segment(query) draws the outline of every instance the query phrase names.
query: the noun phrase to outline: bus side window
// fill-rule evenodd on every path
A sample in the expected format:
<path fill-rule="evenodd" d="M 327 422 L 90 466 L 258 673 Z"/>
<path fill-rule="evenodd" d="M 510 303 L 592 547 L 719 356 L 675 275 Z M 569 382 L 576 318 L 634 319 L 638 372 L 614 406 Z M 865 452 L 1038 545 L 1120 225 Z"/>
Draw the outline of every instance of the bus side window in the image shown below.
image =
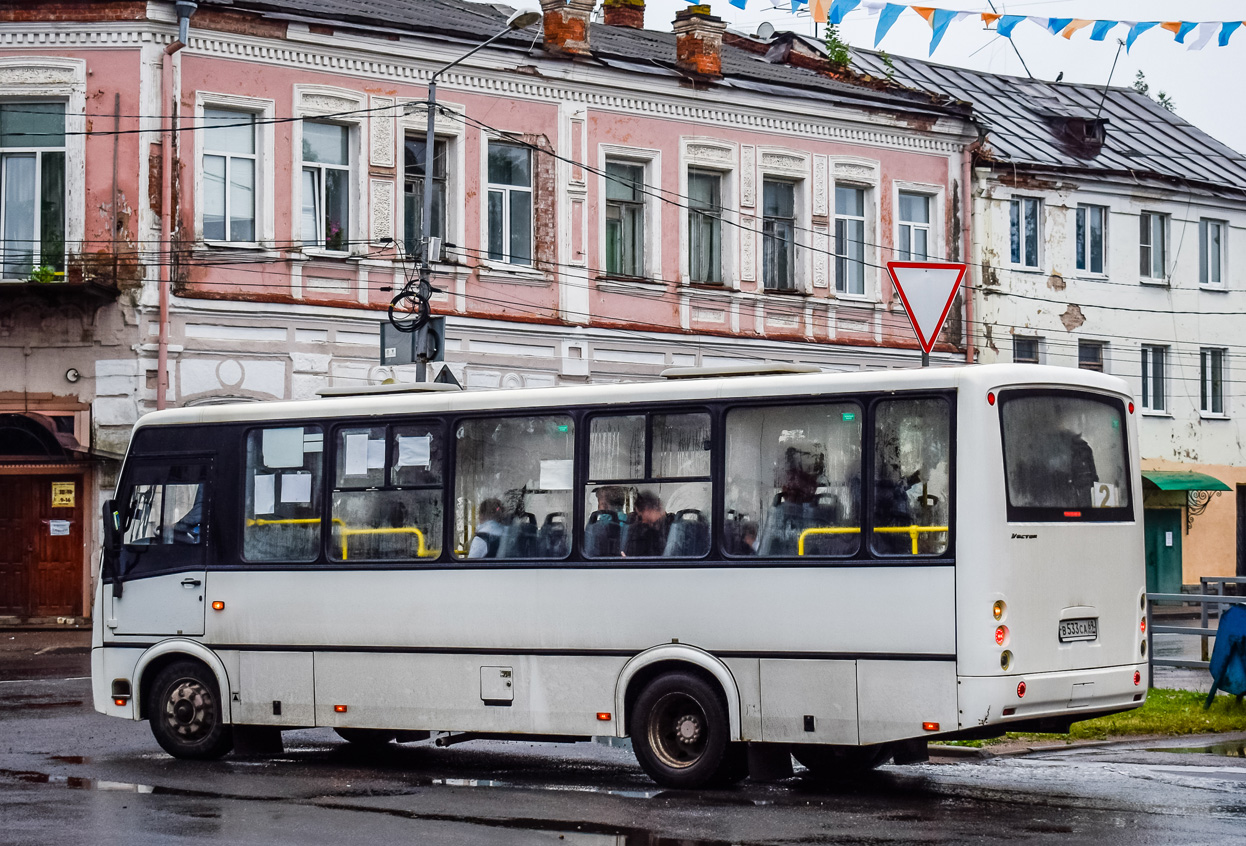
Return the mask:
<path fill-rule="evenodd" d="M 563 559 L 569 552 L 567 521 L 572 509 L 574 453 L 574 426 L 571 418 L 564 415 L 483 418 L 462 421 L 455 433 L 456 469 L 454 549 L 457 559 L 491 558 L 504 559 Z"/>
<path fill-rule="evenodd" d="M 328 555 L 334 561 L 394 560 L 439 557 L 442 543 L 442 435 L 439 426 L 399 426 L 343 427 L 335 430 L 335 475 Z"/>
<path fill-rule="evenodd" d="M 195 462 L 158 466 L 138 465 L 130 475 L 130 486 L 124 512 L 121 572 L 126 575 L 177 568 L 203 566 L 207 519 L 206 508 L 207 464 Z"/>
<path fill-rule="evenodd" d="M 318 426 L 289 426 L 251 430 L 246 439 L 245 493 L 243 537 L 243 557 L 249 561 L 311 562 L 318 558 L 320 549 L 324 443 L 323 430 Z"/>
<path fill-rule="evenodd" d="M 876 554 L 893 555 L 942 554 L 947 550 L 950 513 L 950 408 L 943 398 L 883 400 L 874 406 L 875 446 L 873 459 L 874 501 L 871 547 Z"/>
<path fill-rule="evenodd" d="M 854 555 L 860 549 L 862 424 L 861 407 L 853 401 L 833 404 L 786 405 L 763 408 L 732 409 L 727 416 L 724 550 L 728 555 L 770 557 L 826 557 Z"/>

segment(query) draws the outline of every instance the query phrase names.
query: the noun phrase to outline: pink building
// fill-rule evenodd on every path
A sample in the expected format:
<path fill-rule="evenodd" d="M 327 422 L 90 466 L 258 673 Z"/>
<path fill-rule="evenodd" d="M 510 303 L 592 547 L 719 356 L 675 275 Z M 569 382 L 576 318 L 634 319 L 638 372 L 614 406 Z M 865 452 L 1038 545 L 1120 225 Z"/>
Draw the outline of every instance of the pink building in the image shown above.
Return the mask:
<path fill-rule="evenodd" d="M 414 272 L 423 191 L 433 191 L 432 231 L 444 247 L 435 260 L 433 309 L 447 318 L 445 366 L 468 389 L 652 378 L 669 366 L 799 361 L 839 370 L 914 366 L 920 353 L 882 265 L 893 258 L 960 258 L 966 229 L 963 202 L 969 147 L 978 137 L 966 106 L 877 81 L 838 78 L 794 39 L 766 43 L 727 31 L 704 5 L 681 11 L 673 33 L 643 30 L 644 0 L 605 0 L 604 23 L 589 23 L 593 0 L 543 0 L 543 23 L 508 34 L 439 77 L 434 162 L 424 162 L 427 85 L 432 74 L 506 28 L 506 16 L 492 6 L 459 0 L 339 1 L 330 17 L 312 0 L 42 2 L 0 3 L 0 227 L 4 243 L 0 289 L 0 576 L 0 616 L 82 616 L 92 584 L 93 527 L 135 419 L 156 406 L 310 397 L 318 388 L 413 380 L 413 367 L 381 367 L 378 332 L 389 300 Z M 959 310 L 936 348 L 935 360 L 966 360 Z"/>

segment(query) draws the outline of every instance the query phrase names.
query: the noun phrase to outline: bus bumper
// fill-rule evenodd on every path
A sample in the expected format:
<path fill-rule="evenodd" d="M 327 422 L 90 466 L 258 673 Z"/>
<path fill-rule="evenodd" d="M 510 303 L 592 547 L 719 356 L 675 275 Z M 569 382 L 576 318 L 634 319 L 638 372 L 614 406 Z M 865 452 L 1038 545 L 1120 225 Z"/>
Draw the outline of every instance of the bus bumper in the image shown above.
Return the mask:
<path fill-rule="evenodd" d="M 92 676 L 92 697 L 95 710 L 106 715 L 134 720 L 138 718 L 137 690 L 134 684 L 136 666 L 144 651 L 140 648 L 129 649 L 112 647 L 107 649 L 93 648 L 91 654 Z M 130 683 L 130 692 L 122 701 L 112 695 L 114 681 L 125 681 Z"/>
<path fill-rule="evenodd" d="M 980 677 L 962 676 L 958 678 L 958 703 L 961 729 L 1053 718 L 1057 721 L 1074 722 L 1140 706 L 1144 702 L 1149 683 L 1147 663 L 1092 669 Z"/>

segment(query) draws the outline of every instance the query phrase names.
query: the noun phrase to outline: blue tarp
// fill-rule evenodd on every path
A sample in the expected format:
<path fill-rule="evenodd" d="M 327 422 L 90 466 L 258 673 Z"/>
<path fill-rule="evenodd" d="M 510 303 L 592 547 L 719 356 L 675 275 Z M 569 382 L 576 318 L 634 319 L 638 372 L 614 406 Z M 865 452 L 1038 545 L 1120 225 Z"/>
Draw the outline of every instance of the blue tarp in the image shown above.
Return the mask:
<path fill-rule="evenodd" d="M 1246 693 L 1246 606 L 1235 605 L 1230 607 L 1221 615 L 1210 662 L 1210 670 L 1213 680 L 1213 685 L 1207 701 L 1208 706 L 1218 689 L 1232 695 L 1241 696 Z"/>

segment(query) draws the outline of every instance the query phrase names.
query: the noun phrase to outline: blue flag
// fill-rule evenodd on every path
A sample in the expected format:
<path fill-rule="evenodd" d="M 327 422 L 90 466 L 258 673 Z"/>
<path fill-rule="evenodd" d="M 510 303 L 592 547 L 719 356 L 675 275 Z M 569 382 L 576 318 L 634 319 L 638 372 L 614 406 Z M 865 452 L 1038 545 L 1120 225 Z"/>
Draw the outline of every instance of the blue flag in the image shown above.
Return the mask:
<path fill-rule="evenodd" d="M 1183 43 L 1187 34 L 1196 28 L 1198 24 L 1194 22 L 1183 22 L 1182 21 L 1177 33 L 1175 33 L 1175 41 L 1178 43 Z"/>
<path fill-rule="evenodd" d="M 941 41 L 949 25 L 955 17 L 957 12 L 953 10 L 936 9 L 933 14 L 931 24 L 933 32 L 929 55 L 933 55 L 935 50 Z"/>
<path fill-rule="evenodd" d="M 1159 21 L 1153 21 L 1149 22 L 1137 22 L 1130 30 L 1126 40 L 1126 51 L 1128 52 L 1138 37 L 1144 32 L 1159 25 Z"/>
<path fill-rule="evenodd" d="M 837 25 L 842 23 L 844 17 L 858 6 L 861 0 L 834 0 L 828 14 L 828 23 L 831 25 Z"/>
<path fill-rule="evenodd" d="M 1116 21 L 1099 20 L 1094 23 L 1090 40 L 1095 41 L 1103 41 L 1111 30 L 1120 22 Z"/>
<path fill-rule="evenodd" d="M 889 3 L 880 11 L 879 21 L 876 30 L 876 34 L 874 46 L 877 47 L 899 16 L 907 6 Z"/>
<path fill-rule="evenodd" d="M 1053 17 L 1048 19 L 1047 29 L 1053 34 L 1059 34 L 1072 22 L 1073 18 L 1057 18 Z"/>
<path fill-rule="evenodd" d="M 997 32 L 1001 35 L 1005 37 L 1011 38 L 1013 29 L 1022 21 L 1025 20 L 1025 16 L 1017 15 L 1004 15 L 997 21 Z"/>
<path fill-rule="evenodd" d="M 1242 21 L 1232 21 L 1228 22 L 1224 22 L 1218 38 L 1218 42 L 1219 46 L 1227 46 L 1230 38 L 1234 32 L 1242 25 Z"/>

